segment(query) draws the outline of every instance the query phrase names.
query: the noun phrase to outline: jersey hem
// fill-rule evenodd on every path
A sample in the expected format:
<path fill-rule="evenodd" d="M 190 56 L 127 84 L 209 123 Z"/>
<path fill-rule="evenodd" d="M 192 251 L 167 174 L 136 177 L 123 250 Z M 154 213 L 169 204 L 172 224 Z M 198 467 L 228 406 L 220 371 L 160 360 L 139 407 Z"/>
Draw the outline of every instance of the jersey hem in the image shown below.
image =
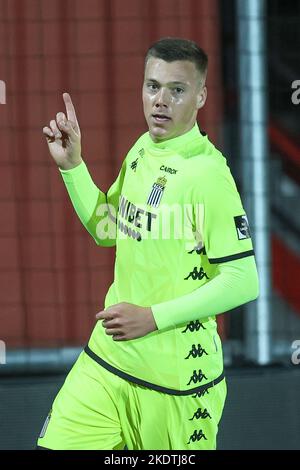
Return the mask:
<path fill-rule="evenodd" d="M 225 262 L 234 260 L 239 259 L 250 256 L 255 255 L 255 254 L 254 250 L 250 250 L 248 251 L 227 256 L 218 258 L 208 258 L 208 259 L 211 264 L 215 264 Z"/>
<path fill-rule="evenodd" d="M 93 352 L 88 345 L 84 347 L 84 351 L 90 358 L 109 371 L 113 373 L 121 378 L 126 380 L 137 384 L 160 392 L 172 395 L 190 395 L 190 394 L 203 392 L 212 387 L 216 385 L 220 382 L 225 378 L 224 372 L 214 380 L 195 388 L 187 390 L 179 390 L 171 389 L 148 382 L 130 375 L 116 368 L 105 361 Z"/>

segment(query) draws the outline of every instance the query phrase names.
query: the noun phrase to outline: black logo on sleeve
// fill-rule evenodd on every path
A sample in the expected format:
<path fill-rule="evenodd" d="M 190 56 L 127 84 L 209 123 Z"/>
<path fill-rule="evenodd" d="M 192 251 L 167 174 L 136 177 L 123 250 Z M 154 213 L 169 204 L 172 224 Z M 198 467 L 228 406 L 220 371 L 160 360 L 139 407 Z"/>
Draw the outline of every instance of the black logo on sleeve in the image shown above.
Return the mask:
<path fill-rule="evenodd" d="M 198 320 L 194 321 L 192 321 L 187 324 L 185 330 L 181 332 L 184 333 L 185 333 L 189 330 L 191 332 L 197 331 L 202 328 L 203 329 L 205 330 L 207 328 Z"/>
<path fill-rule="evenodd" d="M 237 232 L 238 239 L 241 240 L 251 238 L 250 230 L 248 220 L 246 215 L 243 215 L 239 216 L 235 216 L 234 219 Z"/>
<path fill-rule="evenodd" d="M 202 278 L 206 277 L 208 280 L 209 278 L 205 272 L 204 271 L 203 267 L 200 268 L 198 272 L 198 270 L 197 267 L 194 267 L 193 271 L 191 271 L 187 277 L 183 279 L 186 280 L 190 278 L 190 277 L 194 280 L 202 280 Z"/>

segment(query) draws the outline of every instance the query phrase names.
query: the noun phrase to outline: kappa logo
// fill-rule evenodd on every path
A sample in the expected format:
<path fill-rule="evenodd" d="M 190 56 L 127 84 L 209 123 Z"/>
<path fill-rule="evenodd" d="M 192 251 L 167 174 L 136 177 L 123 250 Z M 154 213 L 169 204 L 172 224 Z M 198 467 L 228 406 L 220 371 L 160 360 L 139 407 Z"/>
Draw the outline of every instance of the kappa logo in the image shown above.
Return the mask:
<path fill-rule="evenodd" d="M 191 435 L 188 443 L 186 444 L 190 444 L 191 442 L 200 441 L 202 439 L 207 440 L 206 436 L 205 435 L 202 430 L 197 431 L 196 429 L 192 435 Z"/>
<path fill-rule="evenodd" d="M 198 369 L 198 373 L 197 370 L 194 370 L 192 376 L 190 378 L 189 382 L 186 384 L 189 385 L 192 383 L 195 383 L 200 382 L 205 379 L 207 380 L 207 378 L 204 373 L 203 373 L 201 369 Z"/>
<path fill-rule="evenodd" d="M 211 415 L 209 413 L 206 408 L 202 411 L 201 407 L 200 409 L 199 407 L 196 412 L 194 414 L 192 418 L 189 418 L 189 420 L 197 419 L 205 419 L 207 418 L 211 419 Z"/>
<path fill-rule="evenodd" d="M 189 274 L 184 280 L 188 280 L 190 277 L 194 280 L 202 280 L 202 278 L 206 277 L 208 280 L 209 278 L 205 272 L 204 271 L 203 267 L 200 268 L 198 272 L 198 270 L 197 267 L 194 267 L 193 272 L 192 270 Z"/>
<path fill-rule="evenodd" d="M 203 349 L 199 343 L 197 346 L 197 348 L 195 344 L 193 344 L 191 349 L 187 357 L 185 357 L 185 359 L 189 359 L 190 357 L 194 358 L 198 357 L 202 357 L 203 354 L 208 355 L 208 354 L 204 348 Z"/>
<path fill-rule="evenodd" d="M 248 220 L 246 215 L 243 215 L 239 216 L 235 216 L 234 219 L 237 232 L 238 239 L 241 240 L 251 238 L 250 230 Z"/>
<path fill-rule="evenodd" d="M 164 177 L 159 177 L 155 183 L 153 185 L 147 201 L 147 205 L 149 205 L 155 208 L 157 208 L 159 205 L 164 192 L 167 181 L 168 180 Z"/>
<path fill-rule="evenodd" d="M 182 333 L 186 333 L 188 331 L 192 332 L 197 331 L 202 328 L 203 329 L 205 330 L 207 328 L 198 320 L 194 321 L 192 321 L 187 324 L 185 330 L 182 331 Z"/>
<path fill-rule="evenodd" d="M 193 398 L 197 398 L 202 397 L 206 395 L 209 395 L 209 389 L 207 388 L 202 390 L 201 390 L 197 392 L 193 395 L 192 396 Z"/>

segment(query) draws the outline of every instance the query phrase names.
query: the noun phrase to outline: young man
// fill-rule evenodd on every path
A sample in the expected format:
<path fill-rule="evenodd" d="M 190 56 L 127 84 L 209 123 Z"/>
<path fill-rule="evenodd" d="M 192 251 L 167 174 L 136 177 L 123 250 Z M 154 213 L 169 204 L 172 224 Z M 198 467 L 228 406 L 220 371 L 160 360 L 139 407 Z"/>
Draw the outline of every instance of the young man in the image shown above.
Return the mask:
<path fill-rule="evenodd" d="M 256 298 L 258 294 L 258 278 L 247 219 L 236 186 L 224 157 L 198 128 L 196 121 L 197 112 L 205 104 L 207 92 L 205 85 L 207 69 L 207 56 L 193 41 L 166 37 L 155 43 L 146 54 L 143 90 L 144 115 L 150 131 L 140 137 L 126 156 L 117 179 L 105 195 L 95 186 L 81 157 L 80 130 L 70 95 L 64 94 L 67 116 L 60 112 L 43 131 L 47 138 L 50 152 L 58 166 L 78 216 L 98 244 L 104 246 L 116 245 L 115 277 L 105 299 L 105 309 L 95 316 L 98 320 L 88 344 L 77 360 L 56 398 L 38 440 L 39 447 L 54 449 L 123 449 L 126 443 L 128 449 L 175 449 L 198 450 L 215 448 L 217 431 L 226 395 L 221 344 L 214 316 Z"/>

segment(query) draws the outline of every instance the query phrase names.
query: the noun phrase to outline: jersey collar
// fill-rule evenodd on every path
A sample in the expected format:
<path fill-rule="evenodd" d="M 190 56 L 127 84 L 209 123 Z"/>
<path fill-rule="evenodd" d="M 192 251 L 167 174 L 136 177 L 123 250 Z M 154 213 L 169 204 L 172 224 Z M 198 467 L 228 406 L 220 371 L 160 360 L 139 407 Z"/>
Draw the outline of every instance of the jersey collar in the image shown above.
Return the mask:
<path fill-rule="evenodd" d="M 170 153 L 174 155 L 174 153 L 179 154 L 183 156 L 192 156 L 198 154 L 201 149 L 205 144 L 207 137 L 205 133 L 201 133 L 196 122 L 192 129 L 186 133 L 172 139 L 167 140 L 162 142 L 153 142 L 148 131 L 146 134 L 145 148 L 153 155 L 163 155 L 165 156 Z"/>

